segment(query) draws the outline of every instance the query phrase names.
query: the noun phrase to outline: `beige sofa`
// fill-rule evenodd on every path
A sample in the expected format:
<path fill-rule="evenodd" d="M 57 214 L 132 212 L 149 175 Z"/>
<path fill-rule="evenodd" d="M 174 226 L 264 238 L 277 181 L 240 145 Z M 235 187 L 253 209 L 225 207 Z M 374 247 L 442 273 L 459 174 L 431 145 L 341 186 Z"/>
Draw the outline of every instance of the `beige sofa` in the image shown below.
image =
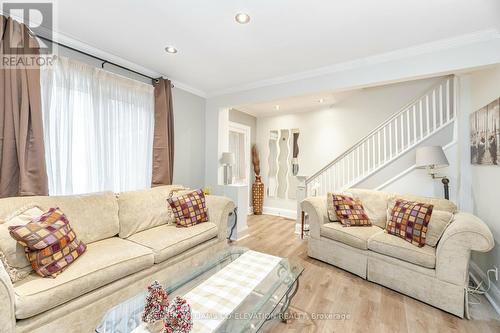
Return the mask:
<path fill-rule="evenodd" d="M 470 214 L 457 212 L 457 207 L 452 202 L 442 199 L 392 194 L 370 190 L 350 189 L 347 193 L 359 198 L 362 202 L 369 216 L 374 222 L 371 227 L 343 227 L 337 222 L 330 222 L 327 216 L 327 197 L 313 197 L 305 199 L 301 204 L 302 210 L 308 214 L 310 229 L 310 237 L 308 241 L 308 255 L 346 270 L 370 281 L 380 284 L 444 310 L 460 317 L 464 316 L 466 301 L 465 289 L 468 284 L 468 268 L 471 250 L 486 252 L 494 247 L 493 235 L 483 221 Z M 427 245 L 420 248 L 402 239 L 384 232 L 387 211 L 389 203 L 394 197 L 434 204 L 434 209 L 454 213 L 454 217 L 445 230 L 435 247 Z"/>
<path fill-rule="evenodd" d="M 40 277 L 34 273 L 13 285 L 4 267 L 0 262 L 0 332 L 93 332 L 107 310 L 117 304 L 145 290 L 147 284 L 156 278 L 164 283 L 180 274 L 187 268 L 203 263 L 206 258 L 226 246 L 227 222 L 229 213 L 234 209 L 234 204 L 229 199 L 210 195 L 206 197 L 210 221 L 188 228 L 178 228 L 165 222 L 173 219 L 167 208 L 166 198 L 175 186 L 163 186 L 148 190 L 122 193 L 118 197 L 111 192 L 81 196 L 49 197 L 21 197 L 0 199 L 0 218 L 7 216 L 22 207 L 34 203 L 44 209 L 57 206 L 66 214 L 79 239 L 87 243 L 87 251 L 55 279 Z"/>

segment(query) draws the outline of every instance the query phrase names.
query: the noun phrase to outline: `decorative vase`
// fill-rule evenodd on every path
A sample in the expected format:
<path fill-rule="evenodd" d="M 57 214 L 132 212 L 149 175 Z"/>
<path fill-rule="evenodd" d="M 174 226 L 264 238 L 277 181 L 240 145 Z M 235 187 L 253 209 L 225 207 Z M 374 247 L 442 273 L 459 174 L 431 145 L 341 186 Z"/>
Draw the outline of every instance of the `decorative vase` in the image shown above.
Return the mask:
<path fill-rule="evenodd" d="M 264 185 L 261 180 L 261 177 L 256 175 L 254 184 L 252 186 L 253 211 L 254 215 L 261 215 L 262 213 L 263 208 L 264 190 Z"/>

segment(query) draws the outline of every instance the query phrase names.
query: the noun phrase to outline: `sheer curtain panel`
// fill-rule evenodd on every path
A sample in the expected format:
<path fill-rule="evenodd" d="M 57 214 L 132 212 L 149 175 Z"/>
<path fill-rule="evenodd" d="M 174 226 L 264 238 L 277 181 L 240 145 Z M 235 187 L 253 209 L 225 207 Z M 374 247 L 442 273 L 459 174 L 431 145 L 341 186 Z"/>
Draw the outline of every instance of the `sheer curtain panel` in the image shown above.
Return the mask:
<path fill-rule="evenodd" d="M 42 104 L 47 170 L 49 182 L 49 193 L 53 195 L 76 194 L 103 191 L 112 191 L 117 192 L 147 188 L 151 187 L 153 130 L 154 126 L 154 88 L 150 85 L 126 78 L 71 59 L 60 57 L 54 66 L 41 70 Z"/>

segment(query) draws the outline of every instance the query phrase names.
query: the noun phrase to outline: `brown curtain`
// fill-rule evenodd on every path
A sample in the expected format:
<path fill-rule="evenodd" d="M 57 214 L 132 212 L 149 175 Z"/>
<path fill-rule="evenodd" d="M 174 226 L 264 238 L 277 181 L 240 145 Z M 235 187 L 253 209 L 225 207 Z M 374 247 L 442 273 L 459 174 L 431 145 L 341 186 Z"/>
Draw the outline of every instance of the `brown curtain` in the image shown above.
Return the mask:
<path fill-rule="evenodd" d="M 174 157 L 174 128 L 173 107 L 171 89 L 171 81 L 164 79 L 160 79 L 154 82 L 155 110 L 154 140 L 153 143 L 153 159 L 152 164 L 153 168 L 152 177 L 152 186 L 167 185 L 172 185 Z"/>
<path fill-rule="evenodd" d="M 38 55 L 38 42 L 30 35 L 26 26 L 11 19 L 0 15 L 0 68 L 0 197 L 38 195 L 48 195 L 48 184 L 45 161 L 41 104 L 40 71 L 38 67 L 34 66 L 27 67 L 22 65 L 5 67 L 3 63 L 4 57 L 26 58 Z"/>

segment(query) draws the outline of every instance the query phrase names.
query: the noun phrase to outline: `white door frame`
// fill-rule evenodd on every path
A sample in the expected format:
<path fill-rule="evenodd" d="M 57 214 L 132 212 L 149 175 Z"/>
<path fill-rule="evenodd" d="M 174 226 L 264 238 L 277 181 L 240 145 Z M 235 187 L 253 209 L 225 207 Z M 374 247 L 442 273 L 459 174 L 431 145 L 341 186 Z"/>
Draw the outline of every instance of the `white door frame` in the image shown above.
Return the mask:
<path fill-rule="evenodd" d="M 240 123 L 229 121 L 228 125 L 227 136 L 229 139 L 229 131 L 232 131 L 244 134 L 245 145 L 244 143 L 245 149 L 246 163 L 245 167 L 246 177 L 247 181 L 245 185 L 250 186 L 251 181 L 250 177 L 251 171 L 251 130 L 250 126 L 244 125 Z"/>

